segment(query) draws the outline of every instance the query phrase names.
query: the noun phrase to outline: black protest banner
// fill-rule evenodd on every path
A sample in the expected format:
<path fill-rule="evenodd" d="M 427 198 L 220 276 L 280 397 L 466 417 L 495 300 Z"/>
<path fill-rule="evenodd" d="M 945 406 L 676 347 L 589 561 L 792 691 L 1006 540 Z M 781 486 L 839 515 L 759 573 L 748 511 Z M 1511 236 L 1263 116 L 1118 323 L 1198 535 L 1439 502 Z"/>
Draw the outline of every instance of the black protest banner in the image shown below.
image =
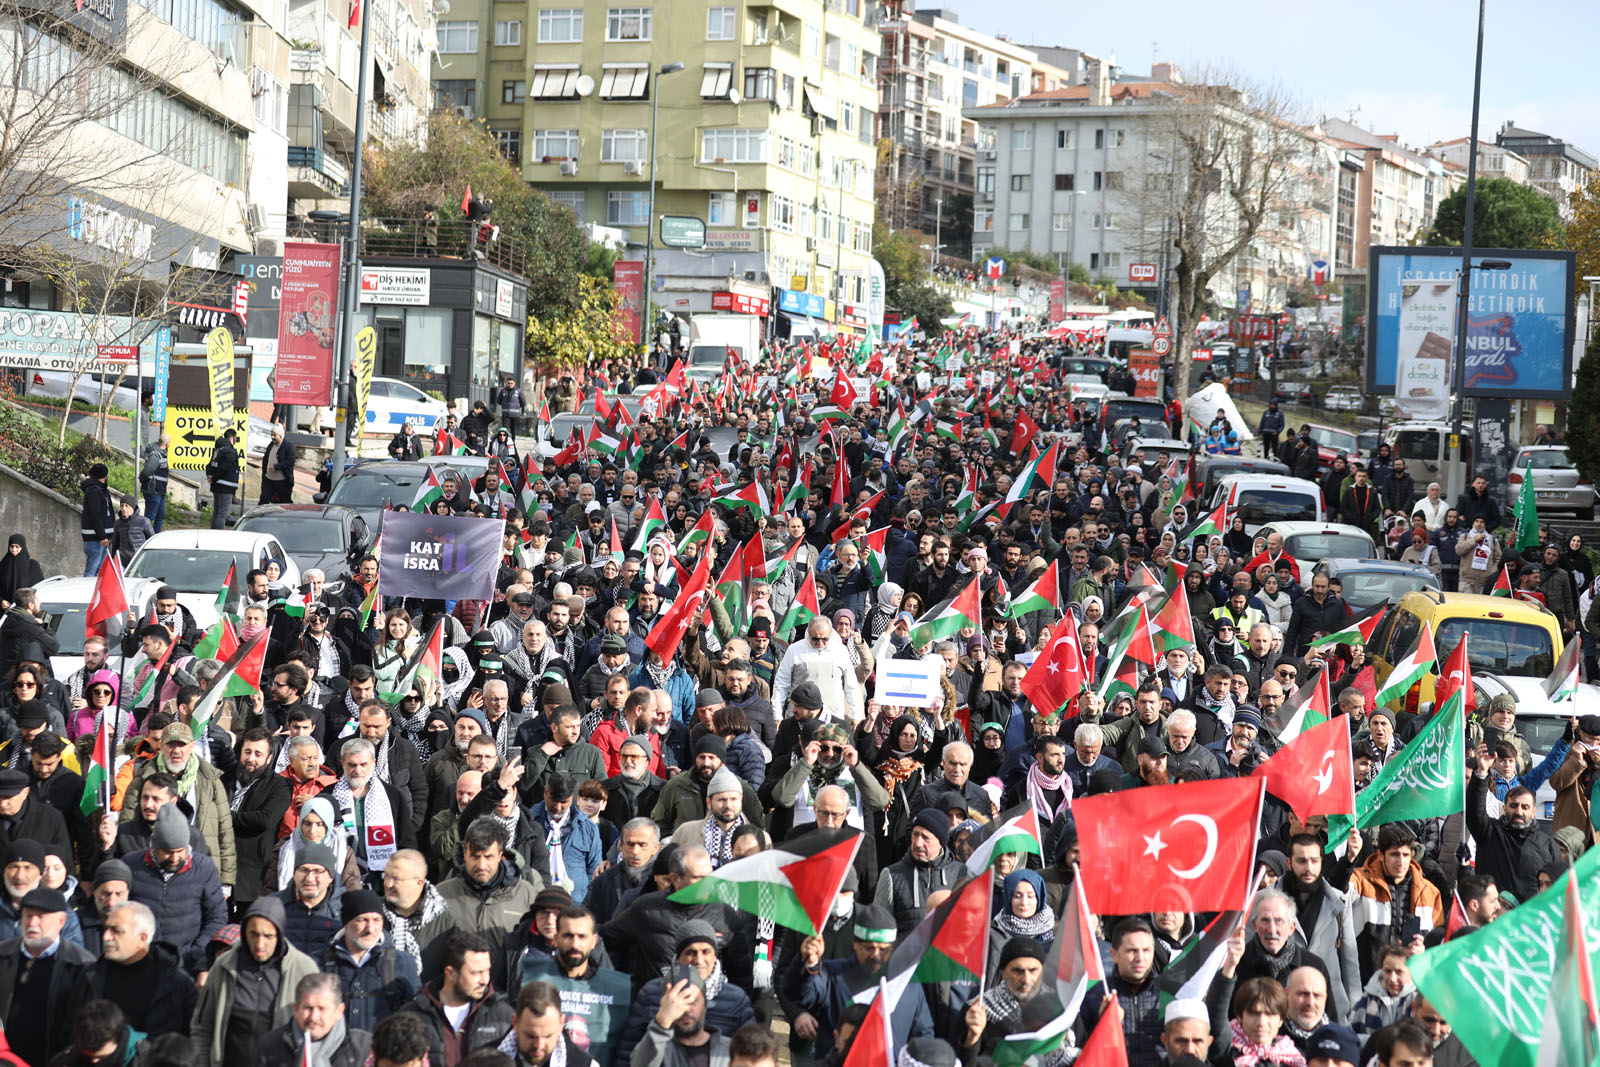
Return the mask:
<path fill-rule="evenodd" d="M 387 511 L 382 514 L 382 536 L 378 587 L 381 595 L 452 600 L 487 600 L 493 597 L 495 580 L 502 553 L 504 520 Z"/>

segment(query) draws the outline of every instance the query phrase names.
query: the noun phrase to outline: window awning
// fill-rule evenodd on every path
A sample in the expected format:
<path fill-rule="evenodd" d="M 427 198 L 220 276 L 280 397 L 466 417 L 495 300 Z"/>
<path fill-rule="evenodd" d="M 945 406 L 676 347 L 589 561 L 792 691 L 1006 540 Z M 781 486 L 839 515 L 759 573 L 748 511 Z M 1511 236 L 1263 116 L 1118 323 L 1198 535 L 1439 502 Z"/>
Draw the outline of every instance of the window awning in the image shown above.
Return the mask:
<path fill-rule="evenodd" d="M 700 93 L 701 97 L 709 99 L 727 99 L 731 85 L 732 69 L 730 63 L 705 63 Z"/>
<path fill-rule="evenodd" d="M 528 95 L 532 98 L 543 99 L 575 98 L 577 94 L 577 84 L 581 68 L 576 65 L 535 65 Z"/>
<path fill-rule="evenodd" d="M 836 101 L 819 87 L 808 81 L 804 85 L 805 101 L 813 113 L 829 121 L 837 121 L 838 111 L 838 105 Z"/>
<path fill-rule="evenodd" d="M 647 94 L 649 67 L 643 64 L 631 65 L 616 65 L 606 64 L 604 70 L 599 94 L 602 98 L 613 99 L 644 99 Z"/>

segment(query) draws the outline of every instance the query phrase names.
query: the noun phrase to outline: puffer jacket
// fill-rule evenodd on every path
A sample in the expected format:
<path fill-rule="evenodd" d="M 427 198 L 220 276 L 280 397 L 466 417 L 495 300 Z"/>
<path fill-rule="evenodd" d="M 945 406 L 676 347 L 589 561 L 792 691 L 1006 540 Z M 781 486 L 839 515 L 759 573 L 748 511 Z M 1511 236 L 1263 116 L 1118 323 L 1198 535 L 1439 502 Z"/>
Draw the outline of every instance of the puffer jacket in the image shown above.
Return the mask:
<path fill-rule="evenodd" d="M 1383 854 L 1375 852 L 1360 866 L 1351 871 L 1348 889 L 1351 899 L 1353 924 L 1357 937 L 1358 957 L 1362 962 L 1364 976 L 1370 975 L 1368 968 L 1375 967 L 1375 949 L 1397 938 L 1399 931 L 1393 928 L 1390 915 L 1393 889 L 1383 873 Z M 1419 919 L 1422 933 L 1444 923 L 1447 915 L 1440 892 L 1426 877 L 1420 865 L 1413 859 L 1407 876 L 1410 887 L 1409 915 Z"/>
<path fill-rule="evenodd" d="M 283 906 L 285 916 L 283 934 L 296 948 L 314 958 L 319 957 L 324 948 L 343 926 L 341 919 L 341 903 L 344 890 L 342 885 L 334 881 L 323 900 L 314 906 L 309 906 L 298 900 L 293 884 L 275 894 Z"/>
<path fill-rule="evenodd" d="M 228 791 L 222 780 L 222 773 L 215 765 L 201 760 L 194 787 L 194 824 L 202 833 L 223 885 L 237 884 L 237 860 L 233 818 Z M 161 759 L 152 759 L 135 771 L 128 796 L 139 797 L 143 781 L 159 771 Z M 126 804 L 121 813 L 122 822 L 131 821 L 139 812 L 138 804 Z M 199 759 L 197 754 L 191 753 L 190 758 Z"/>
<path fill-rule="evenodd" d="M 386 933 L 381 943 L 368 952 L 359 965 L 355 962 L 341 936 L 337 934 L 320 956 L 321 970 L 338 975 L 346 1008 L 346 1026 L 370 1032 L 377 1023 L 400 1009 L 421 991 L 419 963 L 411 954 L 397 949 L 391 936 Z"/>
<path fill-rule="evenodd" d="M 447 1017 L 439 996 L 443 979 L 439 977 L 431 982 L 400 1010 L 421 1019 L 429 1035 L 429 1067 L 456 1067 L 471 1051 L 496 1048 L 514 1024 L 514 1008 L 504 995 L 490 990 L 484 997 L 471 1005 L 459 1029 L 453 1027 Z"/>
<path fill-rule="evenodd" d="M 536 872 L 525 871 L 522 856 L 513 849 L 505 854 L 500 870 L 487 885 L 479 885 L 468 878 L 459 865 L 455 875 L 438 886 L 438 891 L 454 915 L 459 929 L 480 934 L 490 943 L 492 963 L 491 978 L 496 987 L 505 989 L 507 980 L 504 943 L 518 921 L 532 906 L 535 897 L 544 884 Z"/>
<path fill-rule="evenodd" d="M 227 908 L 217 870 L 210 857 L 191 852 L 184 866 L 174 874 L 166 875 L 157 864 L 147 848 L 143 853 L 123 857 L 130 870 L 129 900 L 148 906 L 156 916 L 159 936 L 176 947 L 186 969 L 195 972 L 203 967 L 206 947 L 212 937 L 227 921 Z"/>
<path fill-rule="evenodd" d="M 1346 1023 L 1360 1038 L 1365 1039 L 1408 1014 L 1417 991 L 1408 976 L 1405 986 L 1399 994 L 1391 996 L 1385 992 L 1381 973 L 1374 973 L 1365 985 L 1363 994 L 1352 1004 Z"/>
<path fill-rule="evenodd" d="M 1161 1040 L 1163 1025 L 1160 1003 L 1160 984 L 1153 970 L 1141 985 L 1134 986 L 1113 969 L 1108 968 L 1105 982 L 1092 988 L 1085 997 L 1078 1026 L 1088 1032 L 1099 1018 L 1103 1001 L 1108 991 L 1115 994 L 1124 1013 L 1123 1022 L 1129 1067 L 1156 1067 L 1163 1062 Z"/>
<path fill-rule="evenodd" d="M 962 876 L 964 867 L 943 853 L 933 862 L 921 862 L 909 856 L 880 871 L 874 903 L 893 912 L 899 932 L 903 935 L 911 931 L 924 916 L 928 897 L 932 892 L 952 888 Z"/>

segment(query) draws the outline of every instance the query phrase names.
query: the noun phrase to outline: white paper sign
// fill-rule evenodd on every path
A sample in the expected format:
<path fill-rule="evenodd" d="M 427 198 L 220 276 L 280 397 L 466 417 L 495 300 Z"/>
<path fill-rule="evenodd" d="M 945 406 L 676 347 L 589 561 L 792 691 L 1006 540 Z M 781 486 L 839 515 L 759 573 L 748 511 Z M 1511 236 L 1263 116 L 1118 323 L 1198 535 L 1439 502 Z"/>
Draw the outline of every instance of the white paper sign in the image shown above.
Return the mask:
<path fill-rule="evenodd" d="M 880 705 L 928 708 L 942 705 L 943 694 L 940 682 L 944 668 L 943 658 L 915 660 L 891 659 L 880 662 L 877 667 L 874 697 Z"/>

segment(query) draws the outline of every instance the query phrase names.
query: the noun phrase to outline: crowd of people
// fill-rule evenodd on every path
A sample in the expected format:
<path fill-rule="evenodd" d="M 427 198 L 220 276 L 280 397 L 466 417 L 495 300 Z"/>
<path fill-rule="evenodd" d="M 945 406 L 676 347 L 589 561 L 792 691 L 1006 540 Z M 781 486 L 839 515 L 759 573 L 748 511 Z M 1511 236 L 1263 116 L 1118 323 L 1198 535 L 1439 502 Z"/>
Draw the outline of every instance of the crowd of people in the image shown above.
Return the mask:
<path fill-rule="evenodd" d="M 338 580 L 307 570 L 304 606 L 265 569 L 250 572 L 230 606 L 242 639 L 267 641 L 260 691 L 229 696 L 204 722 L 194 717 L 223 664 L 195 653 L 208 636 L 168 587 L 120 639 L 88 638 L 80 672 L 51 678 L 24 543 L 0 560 L 0 669 L 8 679 L 0 773 L 0 1016 L 12 1053 L 30 1066 L 145 1063 L 419 1067 L 711 1067 L 844 1062 L 894 947 L 970 876 L 966 862 L 1004 811 L 1032 806 L 1042 849 L 993 855 L 987 973 L 978 981 L 918 982 L 894 1009 L 892 1053 L 902 1067 L 968 1067 L 993 1060 L 1004 1036 L 1041 1029 L 1064 1012 L 1047 965 L 1076 872 L 1103 859 L 1079 845 L 1074 798 L 1250 774 L 1277 749 L 1277 712 L 1325 673 L 1365 783 L 1428 722 L 1433 710 L 1376 708 L 1373 667 L 1360 644 L 1310 645 L 1349 620 L 1337 590 L 1240 526 L 1202 535 L 1178 473 L 1152 456 L 1118 460 L 1126 432 L 1054 390 L 1060 346 L 974 331 L 858 369 L 850 352 L 780 347 L 712 389 L 682 388 L 656 369 L 604 367 L 561 384 L 577 401 L 617 382 L 656 399 L 624 431 L 626 457 L 580 449 L 524 464 L 525 437 L 473 425 L 463 443 L 508 457 L 513 485 L 448 471 L 438 509 L 507 523 L 493 601 L 406 601 L 383 595 L 374 557 Z M 1589 791 L 1600 768 L 1600 716 L 1580 719 L 1536 767 L 1507 697 L 1470 725 L 1472 787 L 1465 815 L 1370 826 L 1330 853 L 1326 818 L 1305 821 L 1269 797 L 1256 846 L 1263 885 L 1208 991 L 1165 998 L 1158 977 L 1211 919 L 1178 911 L 1095 917 L 1106 974 L 1043 1067 L 1069 1064 L 1114 998 L 1132 1065 L 1466 1065 L 1473 1059 L 1410 978 L 1407 961 L 1442 936 L 1452 898 L 1475 927 L 1526 900 L 1593 843 Z M 720 902 L 682 903 L 671 896 L 729 864 L 809 834 L 863 841 L 816 937 Z M 1104 633 L 1151 575 L 1181 574 L 1196 639 L 1116 688 Z M 1079 637 L 1087 684 L 1067 707 L 1032 706 L 1022 680 L 1067 613 Z M 659 630 L 705 554 L 717 576 L 737 557 L 763 564 L 710 597 L 663 659 Z M 928 708 L 880 702 L 875 680 L 888 661 L 935 660 L 942 698 Z M 872 392 L 823 422 L 834 382 L 786 372 L 816 354 L 872 379 Z M 994 389 L 917 378 L 946 348 L 998 373 Z M 918 620 L 975 585 L 982 617 L 931 641 Z M 110 810 L 81 802 L 101 734 L 115 746 Z M 1531 791 L 1547 780 L 1558 791 L 1553 835 L 1533 820 Z M 1057 608 L 1011 609 L 1055 565 Z M 1013 486 L 1053 444 L 1055 476 Z M 416 668 L 435 633 L 443 650 L 437 675 Z M 728 503 L 745 486 L 760 486 L 761 508 Z"/>

